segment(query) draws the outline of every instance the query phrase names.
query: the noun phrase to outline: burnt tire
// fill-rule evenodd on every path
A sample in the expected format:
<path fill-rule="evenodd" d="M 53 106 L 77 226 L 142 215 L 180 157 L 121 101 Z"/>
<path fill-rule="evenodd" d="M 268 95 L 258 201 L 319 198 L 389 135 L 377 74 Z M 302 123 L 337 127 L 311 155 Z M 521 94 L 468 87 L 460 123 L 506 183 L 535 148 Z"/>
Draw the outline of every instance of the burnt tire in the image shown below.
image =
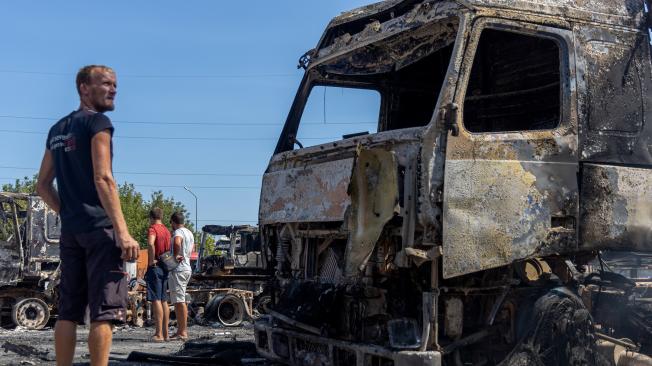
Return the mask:
<path fill-rule="evenodd" d="M 33 330 L 43 329 L 50 319 L 50 313 L 48 305 L 43 300 L 36 298 L 24 298 L 19 300 L 12 306 L 12 322 L 18 327 Z"/>
<path fill-rule="evenodd" d="M 595 332 L 592 317 L 580 299 L 567 288 L 556 288 L 537 299 L 531 314 L 520 321 L 525 327 L 523 336 L 507 357 L 498 366 L 519 366 L 530 365 L 545 366 L 568 365 L 595 365 L 600 366 L 609 364 L 597 351 Z"/>
<path fill-rule="evenodd" d="M 216 314 L 218 319 L 224 326 L 231 327 L 239 326 L 243 321 L 246 312 L 244 303 L 239 297 L 232 295 L 225 295 L 217 305 Z"/>

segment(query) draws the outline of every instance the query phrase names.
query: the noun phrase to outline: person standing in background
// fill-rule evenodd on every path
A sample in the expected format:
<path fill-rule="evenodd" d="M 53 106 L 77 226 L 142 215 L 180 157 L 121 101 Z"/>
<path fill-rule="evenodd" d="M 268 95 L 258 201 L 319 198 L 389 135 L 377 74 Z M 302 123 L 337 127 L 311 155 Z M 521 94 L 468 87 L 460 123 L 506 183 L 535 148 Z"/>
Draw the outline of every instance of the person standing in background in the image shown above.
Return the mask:
<path fill-rule="evenodd" d="M 194 236 L 192 232 L 185 227 L 185 219 L 182 213 L 176 212 L 171 215 L 171 223 L 173 230 L 173 254 L 176 258 L 179 264 L 175 269 L 171 271 L 169 278 L 169 285 L 171 302 L 174 306 L 177 323 L 177 333 L 170 338 L 173 339 L 188 340 L 187 325 L 187 321 L 188 311 L 186 301 L 186 289 L 191 276 L 190 256 L 192 252 L 194 244 Z"/>
<path fill-rule="evenodd" d="M 157 207 L 149 211 L 150 226 L 148 230 L 148 268 L 145 276 L 145 280 L 147 284 L 147 300 L 151 302 L 152 306 L 152 316 L 155 322 L 155 332 L 151 339 L 156 342 L 161 342 L 169 340 L 168 332 L 169 316 L 169 310 L 167 293 L 168 271 L 162 263 L 158 264 L 158 259 L 162 254 L 170 251 L 170 244 L 171 236 L 169 231 L 162 221 L 163 211 Z"/>

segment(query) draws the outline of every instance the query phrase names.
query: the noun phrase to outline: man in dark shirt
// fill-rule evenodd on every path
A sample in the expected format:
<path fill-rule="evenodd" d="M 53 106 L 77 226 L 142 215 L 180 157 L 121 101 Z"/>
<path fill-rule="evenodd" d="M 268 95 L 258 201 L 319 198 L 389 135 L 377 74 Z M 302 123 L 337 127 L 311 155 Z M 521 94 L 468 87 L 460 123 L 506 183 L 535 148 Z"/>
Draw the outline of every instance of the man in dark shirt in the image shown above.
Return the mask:
<path fill-rule="evenodd" d="M 167 291 L 168 275 L 168 271 L 161 262 L 159 264 L 157 259 L 164 253 L 171 251 L 171 234 L 167 227 L 162 222 L 163 212 L 160 208 L 154 207 L 149 214 L 150 226 L 148 230 L 148 267 L 145 277 L 147 285 L 147 300 L 152 303 L 152 315 L 155 322 L 155 333 L 152 338 L 153 341 L 159 342 L 169 340 L 168 330 L 169 320 L 169 311 Z"/>
<path fill-rule="evenodd" d="M 89 307 L 91 324 L 88 341 L 92 365 L 107 365 L 112 339 L 112 323 L 125 321 L 127 292 L 123 260 L 132 261 L 138 258 L 139 246 L 129 233 L 122 213 L 118 194 L 112 172 L 112 141 L 113 127 L 110 120 L 103 113 L 114 109 L 114 100 L 116 93 L 116 78 L 113 70 L 105 66 L 92 65 L 82 68 L 78 73 L 76 82 L 80 100 L 80 108 L 60 120 L 51 128 L 47 139 L 45 152 L 40 168 L 37 189 L 38 193 L 51 208 L 60 214 L 62 227 L 60 244 L 61 276 L 59 291 L 58 318 L 55 328 L 55 350 L 58 365 L 72 365 L 76 341 L 76 326 L 84 322 L 85 308 Z M 56 177 L 57 188 L 52 184 Z"/>

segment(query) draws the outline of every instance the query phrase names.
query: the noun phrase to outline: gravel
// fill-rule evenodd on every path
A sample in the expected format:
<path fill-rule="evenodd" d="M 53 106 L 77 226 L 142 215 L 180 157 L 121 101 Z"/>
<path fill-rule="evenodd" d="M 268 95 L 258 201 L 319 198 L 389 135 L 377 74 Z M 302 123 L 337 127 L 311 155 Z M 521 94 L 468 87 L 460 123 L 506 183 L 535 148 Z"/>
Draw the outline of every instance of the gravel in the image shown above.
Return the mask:
<path fill-rule="evenodd" d="M 54 340 L 54 332 L 52 327 L 37 331 L 18 329 L 9 330 L 0 328 L 0 365 L 55 365 Z M 138 365 L 142 363 L 126 362 L 127 358 L 132 351 L 136 351 L 162 355 L 174 355 L 181 351 L 184 343 L 180 341 L 163 342 L 159 343 L 150 341 L 153 332 L 152 328 L 119 327 L 114 330 L 113 344 L 110 356 L 110 365 Z M 244 323 L 241 327 L 226 328 L 218 325 L 210 326 L 193 325 L 189 329 L 190 342 L 197 342 L 216 343 L 220 341 L 241 341 L 254 342 L 253 327 L 251 323 Z M 88 364 L 90 360 L 87 343 L 88 327 L 80 326 L 77 332 L 76 350 L 74 361 L 76 365 Z M 174 334 L 175 329 L 171 329 L 169 334 Z"/>

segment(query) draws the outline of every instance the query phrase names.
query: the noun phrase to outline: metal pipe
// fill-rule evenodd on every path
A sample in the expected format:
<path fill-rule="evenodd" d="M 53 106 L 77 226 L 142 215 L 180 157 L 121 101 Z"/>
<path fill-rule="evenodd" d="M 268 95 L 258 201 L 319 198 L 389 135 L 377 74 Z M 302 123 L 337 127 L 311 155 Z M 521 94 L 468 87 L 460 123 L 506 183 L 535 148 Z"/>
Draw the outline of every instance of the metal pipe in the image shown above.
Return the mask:
<path fill-rule="evenodd" d="M 198 231 L 199 229 L 198 218 L 198 197 L 186 186 L 182 187 L 192 195 L 194 196 L 195 200 L 195 231 Z"/>
<path fill-rule="evenodd" d="M 308 332 L 320 336 L 322 331 L 320 329 L 310 325 L 302 323 L 284 315 L 270 309 L 268 311 L 269 315 L 287 324 L 303 330 Z"/>
<path fill-rule="evenodd" d="M 198 274 L 201 270 L 201 264 L 203 255 L 205 250 L 205 246 L 207 237 L 207 233 L 206 233 L 202 231 L 200 241 L 200 245 L 198 251 L 198 255 L 197 260 L 195 264 L 195 268 L 194 272 Z"/>
<path fill-rule="evenodd" d="M 20 258 L 19 269 L 19 273 L 22 278 L 25 265 L 27 265 L 28 259 L 24 249 L 26 246 L 22 236 L 18 220 L 18 207 L 15 201 L 12 201 L 11 205 L 13 213 L 12 218 L 16 242 L 18 245 Z M 31 230 L 27 225 L 27 231 Z"/>
<path fill-rule="evenodd" d="M 608 341 L 617 345 L 619 345 L 627 348 L 631 350 L 638 350 L 638 346 L 632 343 L 619 339 L 611 337 L 601 333 L 596 332 L 596 337 L 600 339 Z"/>

